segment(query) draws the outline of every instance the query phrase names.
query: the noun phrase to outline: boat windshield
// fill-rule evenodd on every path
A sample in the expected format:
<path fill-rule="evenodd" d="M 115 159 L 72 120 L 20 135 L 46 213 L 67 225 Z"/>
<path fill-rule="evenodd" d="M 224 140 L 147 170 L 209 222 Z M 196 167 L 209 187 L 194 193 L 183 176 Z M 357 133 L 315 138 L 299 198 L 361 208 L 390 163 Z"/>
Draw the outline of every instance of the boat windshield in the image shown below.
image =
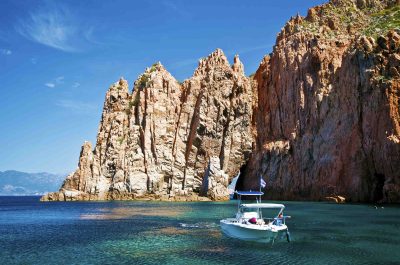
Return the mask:
<path fill-rule="evenodd" d="M 240 208 L 240 211 L 243 212 L 253 212 L 257 211 L 257 209 L 251 208 Z"/>

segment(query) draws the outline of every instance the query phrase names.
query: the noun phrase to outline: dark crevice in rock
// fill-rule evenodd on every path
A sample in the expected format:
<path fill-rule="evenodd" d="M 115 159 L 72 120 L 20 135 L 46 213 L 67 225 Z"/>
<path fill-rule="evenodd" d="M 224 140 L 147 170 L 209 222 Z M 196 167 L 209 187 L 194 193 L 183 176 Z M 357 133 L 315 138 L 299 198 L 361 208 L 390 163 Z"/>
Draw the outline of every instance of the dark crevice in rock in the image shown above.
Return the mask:
<path fill-rule="evenodd" d="M 155 124 L 153 119 L 152 126 L 150 128 L 151 149 L 152 155 L 155 160 L 156 166 L 158 163 L 158 162 L 156 150 L 156 145 L 154 132 L 155 130 Z"/>
<path fill-rule="evenodd" d="M 219 151 L 220 165 L 221 169 L 224 169 L 225 156 L 226 148 L 226 143 L 229 132 L 230 124 L 230 119 L 231 118 L 227 117 L 223 126 L 223 130 L 221 144 L 220 153 Z M 226 110 L 225 108 L 224 111 Z"/>
<path fill-rule="evenodd" d="M 384 174 L 375 173 L 374 176 L 374 181 L 372 189 L 372 200 L 376 202 L 377 202 L 381 201 L 384 197 L 384 193 L 383 189 L 385 181 L 385 179 L 386 179 Z"/>
<path fill-rule="evenodd" d="M 204 91 L 204 86 L 203 88 L 200 92 L 196 100 L 196 101 L 192 118 L 190 125 L 190 127 L 186 146 L 185 155 L 185 159 L 186 163 L 182 184 L 182 189 L 185 189 L 186 173 L 187 173 L 188 161 L 189 156 L 192 149 L 193 142 L 196 136 L 197 128 L 199 124 L 200 116 L 200 108 L 203 97 Z"/>

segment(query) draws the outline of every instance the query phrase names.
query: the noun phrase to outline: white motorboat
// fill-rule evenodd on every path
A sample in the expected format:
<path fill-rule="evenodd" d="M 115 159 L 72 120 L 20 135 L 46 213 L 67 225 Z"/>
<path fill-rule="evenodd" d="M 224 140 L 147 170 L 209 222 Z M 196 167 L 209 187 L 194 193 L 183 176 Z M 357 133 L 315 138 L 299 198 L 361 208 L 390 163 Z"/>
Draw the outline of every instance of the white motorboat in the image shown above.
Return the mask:
<path fill-rule="evenodd" d="M 283 216 L 283 211 L 285 207 L 283 204 L 267 203 L 261 203 L 261 197 L 264 193 L 263 192 L 245 191 L 236 191 L 238 198 L 238 209 L 235 218 L 227 218 L 220 221 L 221 228 L 224 234 L 230 237 L 244 240 L 262 242 L 274 242 L 280 233 L 286 233 L 287 242 L 290 242 L 290 234 L 285 220 L 291 217 L 289 216 Z M 277 209 L 278 211 L 277 216 L 270 218 L 264 218 L 262 210 L 265 209 Z M 256 203 L 246 203 L 242 204 L 242 196 L 256 196 Z"/>

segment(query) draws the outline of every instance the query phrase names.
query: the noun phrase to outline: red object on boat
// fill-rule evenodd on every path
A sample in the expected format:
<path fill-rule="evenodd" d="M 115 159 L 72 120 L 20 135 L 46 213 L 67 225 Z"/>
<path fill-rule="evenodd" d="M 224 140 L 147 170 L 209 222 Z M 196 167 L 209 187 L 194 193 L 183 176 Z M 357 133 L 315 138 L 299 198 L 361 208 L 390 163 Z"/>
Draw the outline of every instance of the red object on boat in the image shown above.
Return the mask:
<path fill-rule="evenodd" d="M 256 224 L 257 223 L 257 219 L 254 217 L 248 220 L 251 224 Z"/>

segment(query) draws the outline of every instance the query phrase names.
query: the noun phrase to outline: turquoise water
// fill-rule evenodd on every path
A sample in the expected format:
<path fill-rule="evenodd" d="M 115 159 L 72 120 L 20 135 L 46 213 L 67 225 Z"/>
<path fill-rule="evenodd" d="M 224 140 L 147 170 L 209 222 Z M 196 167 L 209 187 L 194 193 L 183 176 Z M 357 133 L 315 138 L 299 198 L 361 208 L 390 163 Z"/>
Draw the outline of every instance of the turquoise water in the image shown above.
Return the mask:
<path fill-rule="evenodd" d="M 294 217 L 287 222 L 291 232 L 292 242 L 288 243 L 283 239 L 276 241 L 273 245 L 248 242 L 230 239 L 220 233 L 219 220 L 226 217 L 232 217 L 236 209 L 236 202 L 218 203 L 113 202 L 39 203 L 39 197 L 0 197 L 0 264 L 7 264 L 388 264 L 400 264 L 400 207 L 391 205 L 376 209 L 371 205 L 346 204 L 342 205 L 308 202 L 285 202 L 287 215 Z"/>

